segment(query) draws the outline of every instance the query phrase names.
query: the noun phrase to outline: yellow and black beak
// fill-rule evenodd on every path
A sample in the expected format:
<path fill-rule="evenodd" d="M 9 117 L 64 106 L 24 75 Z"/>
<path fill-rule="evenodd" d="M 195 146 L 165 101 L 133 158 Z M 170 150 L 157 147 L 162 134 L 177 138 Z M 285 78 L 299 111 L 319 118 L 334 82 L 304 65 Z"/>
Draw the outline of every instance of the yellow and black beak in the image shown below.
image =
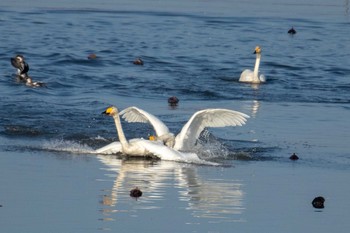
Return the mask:
<path fill-rule="evenodd" d="M 260 53 L 261 53 L 261 48 L 258 46 L 257 45 L 253 53 L 253 54 Z"/>
<path fill-rule="evenodd" d="M 109 115 L 107 116 L 111 115 L 112 111 L 113 111 L 113 107 L 111 107 L 113 106 L 109 107 L 104 111 L 100 114 Z"/>

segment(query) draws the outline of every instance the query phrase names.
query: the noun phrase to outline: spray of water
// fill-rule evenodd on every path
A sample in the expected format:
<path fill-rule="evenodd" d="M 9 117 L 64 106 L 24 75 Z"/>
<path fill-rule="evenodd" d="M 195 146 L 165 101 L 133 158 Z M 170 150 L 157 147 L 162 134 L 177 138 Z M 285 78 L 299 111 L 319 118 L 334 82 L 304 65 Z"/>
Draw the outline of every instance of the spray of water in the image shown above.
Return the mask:
<path fill-rule="evenodd" d="M 207 130 L 204 130 L 201 134 L 194 149 L 197 154 L 199 155 L 201 159 L 208 160 L 222 159 L 226 159 L 229 157 L 230 153 L 229 149 Z"/>
<path fill-rule="evenodd" d="M 43 143 L 42 147 L 44 150 L 55 151 L 61 151 L 75 153 L 93 153 L 94 151 L 94 149 L 85 144 L 80 144 L 80 143 L 68 140 L 60 139 L 57 139 L 53 140 L 47 141 Z"/>

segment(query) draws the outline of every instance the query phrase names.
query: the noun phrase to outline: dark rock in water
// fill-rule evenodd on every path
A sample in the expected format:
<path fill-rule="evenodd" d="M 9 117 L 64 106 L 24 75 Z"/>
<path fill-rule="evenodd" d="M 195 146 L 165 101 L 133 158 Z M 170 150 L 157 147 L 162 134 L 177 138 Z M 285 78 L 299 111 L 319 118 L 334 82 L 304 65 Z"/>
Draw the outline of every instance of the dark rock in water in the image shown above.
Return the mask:
<path fill-rule="evenodd" d="M 171 96 L 173 97 L 169 97 L 168 100 L 169 105 L 174 106 L 175 106 L 179 103 L 179 99 L 175 96 Z"/>
<path fill-rule="evenodd" d="M 322 196 L 319 196 L 315 198 L 314 199 L 312 202 L 313 207 L 319 209 L 320 209 L 324 208 L 324 204 L 325 200 Z"/>
<path fill-rule="evenodd" d="M 130 196 L 136 198 L 143 196 L 142 195 L 142 191 L 137 187 L 133 189 L 130 191 Z"/>
<path fill-rule="evenodd" d="M 296 34 L 296 30 L 292 27 L 289 31 L 288 29 L 288 33 L 292 35 Z"/>
<path fill-rule="evenodd" d="M 138 58 L 134 60 L 133 63 L 133 64 L 138 65 L 144 65 L 144 63 L 142 59 L 140 58 Z"/>
<path fill-rule="evenodd" d="M 289 158 L 289 159 L 294 160 L 298 160 L 299 158 L 294 152 Z"/>

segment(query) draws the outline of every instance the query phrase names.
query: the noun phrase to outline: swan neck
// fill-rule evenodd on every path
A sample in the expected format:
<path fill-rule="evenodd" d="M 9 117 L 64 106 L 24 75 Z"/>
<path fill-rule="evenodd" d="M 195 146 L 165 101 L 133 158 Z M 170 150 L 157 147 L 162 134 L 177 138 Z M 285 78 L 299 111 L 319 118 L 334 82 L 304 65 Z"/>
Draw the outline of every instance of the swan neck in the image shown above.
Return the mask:
<path fill-rule="evenodd" d="M 123 147 L 127 146 L 128 142 L 123 131 L 120 119 L 119 114 L 117 114 L 113 115 L 113 116 L 115 123 L 116 127 L 119 140 L 122 145 L 122 147 Z"/>
<path fill-rule="evenodd" d="M 254 80 L 259 80 L 258 76 L 259 68 L 260 63 L 261 55 L 262 54 L 258 53 L 256 55 L 256 60 L 253 73 Z"/>

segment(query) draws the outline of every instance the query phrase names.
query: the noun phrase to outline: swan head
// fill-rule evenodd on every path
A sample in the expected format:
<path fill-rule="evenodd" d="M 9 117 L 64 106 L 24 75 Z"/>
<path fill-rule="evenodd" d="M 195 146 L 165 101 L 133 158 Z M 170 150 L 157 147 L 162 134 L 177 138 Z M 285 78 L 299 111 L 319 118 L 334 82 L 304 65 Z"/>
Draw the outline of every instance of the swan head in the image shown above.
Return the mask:
<path fill-rule="evenodd" d="M 261 54 L 261 50 L 260 46 L 256 46 L 255 51 L 254 49 L 254 54 Z"/>
<path fill-rule="evenodd" d="M 118 114 L 118 110 L 115 106 L 111 106 L 109 107 L 103 112 L 101 113 L 109 116 L 113 116 Z"/>

